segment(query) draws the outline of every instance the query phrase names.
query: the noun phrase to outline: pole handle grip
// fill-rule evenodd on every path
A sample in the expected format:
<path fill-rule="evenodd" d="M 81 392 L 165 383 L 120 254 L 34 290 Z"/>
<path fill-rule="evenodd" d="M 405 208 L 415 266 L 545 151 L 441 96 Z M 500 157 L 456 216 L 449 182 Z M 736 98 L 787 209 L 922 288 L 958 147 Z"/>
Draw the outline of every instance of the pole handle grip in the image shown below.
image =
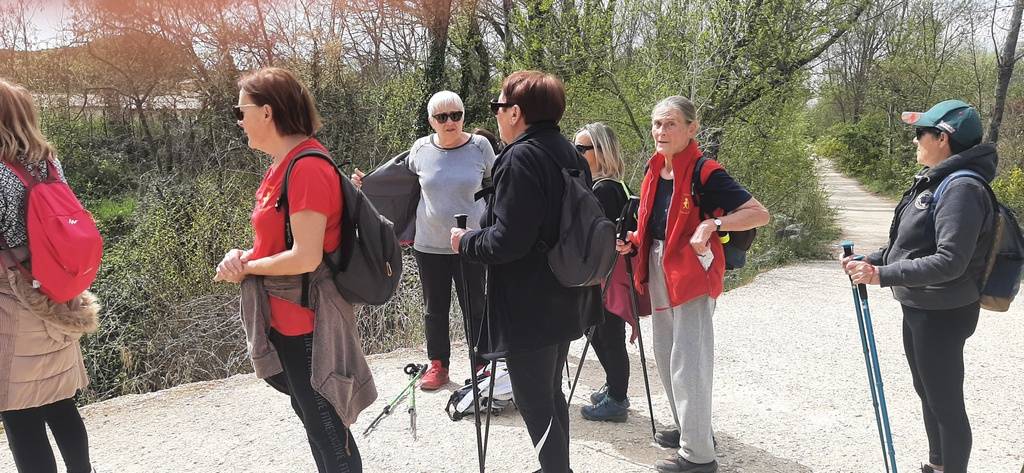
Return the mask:
<path fill-rule="evenodd" d="M 852 241 L 842 241 L 841 245 L 843 249 L 843 256 L 848 257 L 853 255 L 853 247 L 854 245 Z"/>
<path fill-rule="evenodd" d="M 618 228 L 617 228 L 619 240 L 626 241 L 630 225 L 628 224 L 630 219 L 635 215 L 639 207 L 640 201 L 638 197 L 630 197 L 626 205 L 623 209 L 622 213 L 617 221 Z"/>
<path fill-rule="evenodd" d="M 468 215 L 466 214 L 456 214 L 455 216 L 457 228 L 463 229 L 467 229 Z"/>

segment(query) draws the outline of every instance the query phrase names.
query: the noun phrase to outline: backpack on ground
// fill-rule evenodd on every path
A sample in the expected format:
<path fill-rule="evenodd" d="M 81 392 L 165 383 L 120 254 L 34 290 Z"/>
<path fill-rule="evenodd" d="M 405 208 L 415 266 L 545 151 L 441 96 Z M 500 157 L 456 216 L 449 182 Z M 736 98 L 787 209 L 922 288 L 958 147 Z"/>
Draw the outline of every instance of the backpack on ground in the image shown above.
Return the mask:
<path fill-rule="evenodd" d="M 746 254 L 751 247 L 756 237 L 756 229 L 748 229 L 750 230 L 721 232 L 719 237 L 722 244 L 725 260 L 725 266 L 727 270 L 742 268 L 746 262 Z M 704 192 L 701 174 L 704 164 L 710 159 L 702 155 L 696 162 L 691 185 L 691 193 L 694 197 L 700 210 L 702 219 L 711 218 L 715 209 L 707 209 L 703 208 Z"/>
<path fill-rule="evenodd" d="M 933 193 L 930 211 L 934 220 L 935 208 L 941 196 L 946 190 L 953 180 L 964 176 L 973 178 L 982 183 L 990 195 L 995 213 L 993 217 L 994 237 L 993 244 L 986 259 L 986 265 L 981 282 L 981 307 L 991 311 L 1006 312 L 1019 291 L 1021 276 L 1024 269 L 1024 238 L 1013 211 L 1000 203 L 986 180 L 979 174 L 971 170 L 961 169 L 946 176 Z"/>
<path fill-rule="evenodd" d="M 306 151 L 289 162 L 277 207 L 285 212 L 285 233 L 287 248 L 291 247 L 293 242 L 287 196 L 289 178 L 293 168 L 300 159 L 314 157 L 330 162 L 338 174 L 343 198 L 343 209 L 341 221 L 341 243 L 333 253 L 324 255 L 324 261 L 331 271 L 333 281 L 340 294 L 351 304 L 382 305 L 393 296 L 401 279 L 402 265 L 402 253 L 391 222 L 379 214 L 367 197 L 341 171 L 330 157 L 318 151 Z M 303 275 L 302 306 L 308 307 L 308 272 Z"/>
<path fill-rule="evenodd" d="M 496 368 L 493 377 L 483 370 L 475 375 L 475 383 L 468 380 L 466 384 L 451 395 L 444 409 L 451 420 L 456 421 L 466 417 L 472 417 L 474 414 L 472 389 L 475 385 L 479 391 L 480 407 L 480 413 L 486 413 L 489 409 L 492 414 L 499 414 L 506 408 L 514 405 L 511 380 L 505 361 L 500 359 L 496 364 Z M 492 379 L 494 380 L 494 392 L 490 393 L 490 387 Z"/>
<path fill-rule="evenodd" d="M 550 248 L 542 239 L 539 245 L 542 251 L 546 251 L 549 266 L 557 280 L 563 287 L 581 287 L 598 285 L 606 280 L 612 269 L 617 256 L 615 248 L 616 239 L 614 223 L 605 216 L 603 208 L 590 187 L 586 184 L 586 175 L 581 169 L 559 167 L 565 190 L 561 205 L 561 213 L 557 242 Z M 539 145 L 535 148 L 543 150 Z"/>
<path fill-rule="evenodd" d="M 19 178 L 26 188 L 26 224 L 32 284 L 53 301 L 59 303 L 67 302 L 84 292 L 94 282 L 101 262 L 103 250 L 103 240 L 90 213 L 85 210 L 66 182 L 62 181 L 53 160 L 46 159 L 47 179 L 39 180 L 18 162 L 5 162 L 8 168 Z M 29 270 L 22 267 L 22 271 L 28 274 Z"/>

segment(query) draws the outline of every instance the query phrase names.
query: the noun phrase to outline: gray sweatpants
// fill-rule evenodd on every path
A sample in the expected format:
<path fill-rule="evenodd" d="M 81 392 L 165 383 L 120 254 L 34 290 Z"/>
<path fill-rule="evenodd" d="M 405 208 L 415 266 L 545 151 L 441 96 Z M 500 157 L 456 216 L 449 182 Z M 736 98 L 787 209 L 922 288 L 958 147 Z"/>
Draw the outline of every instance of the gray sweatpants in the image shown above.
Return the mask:
<path fill-rule="evenodd" d="M 669 400 L 674 420 L 681 434 L 679 455 L 693 463 L 708 463 L 715 460 L 711 423 L 714 347 L 713 314 L 715 307 L 715 300 L 707 296 L 702 296 L 678 306 L 670 307 L 665 281 L 663 266 L 664 243 L 656 239 L 651 249 L 649 268 L 649 286 L 654 313 L 652 317 L 653 347 L 659 374 Z"/>

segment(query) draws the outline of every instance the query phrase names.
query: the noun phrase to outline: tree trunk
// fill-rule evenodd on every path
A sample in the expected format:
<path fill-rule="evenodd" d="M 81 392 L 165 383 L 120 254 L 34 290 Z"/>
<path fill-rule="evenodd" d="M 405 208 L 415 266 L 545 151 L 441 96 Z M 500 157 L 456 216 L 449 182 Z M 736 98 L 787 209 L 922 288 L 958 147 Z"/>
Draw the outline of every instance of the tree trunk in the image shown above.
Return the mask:
<path fill-rule="evenodd" d="M 1016 0 L 1011 17 L 1010 27 L 998 63 L 998 76 L 994 102 L 991 115 L 987 137 L 988 142 L 996 143 L 998 139 L 999 128 L 1002 122 L 1008 88 L 1017 58 L 1015 53 L 1021 26 L 1022 14 L 1024 10 L 1024 0 Z"/>
<path fill-rule="evenodd" d="M 426 16 L 428 22 L 427 26 L 430 42 L 425 70 L 423 98 L 421 109 L 417 111 L 418 116 L 425 109 L 430 96 L 444 88 L 446 82 L 445 63 L 449 30 L 450 25 L 452 0 L 435 0 L 425 2 Z M 421 137 L 427 134 L 431 131 L 429 125 L 425 119 L 420 119 L 418 123 Z"/>

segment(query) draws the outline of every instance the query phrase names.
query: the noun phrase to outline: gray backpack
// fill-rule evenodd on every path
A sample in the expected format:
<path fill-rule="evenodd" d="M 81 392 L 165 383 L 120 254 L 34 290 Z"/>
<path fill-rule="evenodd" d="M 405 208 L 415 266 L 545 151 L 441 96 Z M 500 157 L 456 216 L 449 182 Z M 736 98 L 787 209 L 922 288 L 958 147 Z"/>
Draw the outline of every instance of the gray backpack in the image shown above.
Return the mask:
<path fill-rule="evenodd" d="M 330 162 L 339 175 L 344 206 L 341 221 L 341 244 L 334 252 L 324 255 L 324 261 L 331 271 L 333 281 L 340 294 L 351 304 L 381 305 L 387 302 L 395 292 L 401 278 L 402 266 L 402 253 L 391 222 L 380 214 L 365 195 L 345 176 L 329 156 L 315 151 L 307 151 L 292 160 L 287 168 L 281 194 L 276 207 L 285 213 L 285 236 L 287 248 L 291 248 L 293 241 L 287 197 L 289 177 L 295 164 L 301 159 L 308 157 L 316 157 Z M 308 307 L 309 272 L 303 275 L 302 296 L 302 307 Z"/>
<path fill-rule="evenodd" d="M 548 264 L 554 275 L 563 287 L 574 287 L 597 286 L 606 280 L 613 268 L 617 255 L 615 248 L 616 243 L 615 226 L 605 215 L 602 206 L 586 181 L 586 175 L 582 170 L 562 167 L 560 171 L 565 189 L 561 204 L 561 214 L 557 242 L 550 247 L 542 240 L 539 244 L 541 251 L 546 251 Z M 537 148 L 546 151 L 543 147 L 534 145 Z"/>

